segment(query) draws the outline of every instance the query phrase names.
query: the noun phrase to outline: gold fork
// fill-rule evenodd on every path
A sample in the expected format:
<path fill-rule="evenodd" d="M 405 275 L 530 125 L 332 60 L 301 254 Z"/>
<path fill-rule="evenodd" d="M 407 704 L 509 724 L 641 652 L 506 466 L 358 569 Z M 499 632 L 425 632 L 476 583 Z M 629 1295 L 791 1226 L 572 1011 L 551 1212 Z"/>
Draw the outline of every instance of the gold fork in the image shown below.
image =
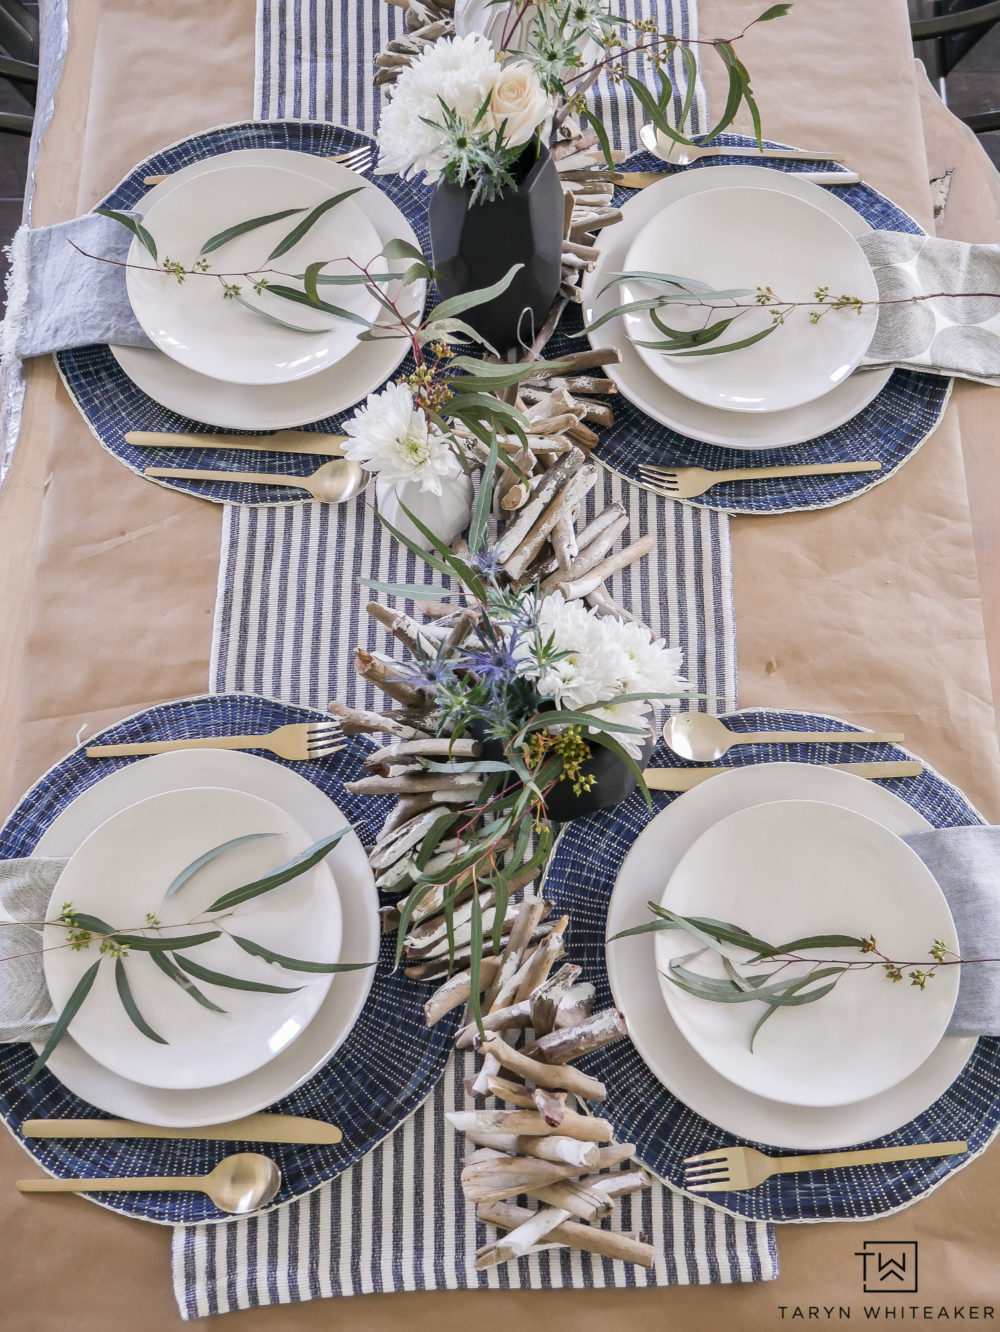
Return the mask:
<path fill-rule="evenodd" d="M 281 726 L 269 733 L 212 737 L 192 737 L 174 740 L 133 742 L 90 746 L 86 750 L 86 755 L 93 758 L 127 755 L 147 755 L 195 748 L 267 750 L 286 760 L 302 760 L 323 758 L 337 753 L 345 747 L 339 722 L 331 722 L 297 723 Z"/>
<path fill-rule="evenodd" d="M 654 492 L 672 498 L 685 499 L 699 496 L 715 485 L 728 481 L 763 479 L 773 477 L 786 477 L 871 472 L 881 471 L 881 463 L 872 461 L 849 463 L 820 463 L 803 465 L 733 468 L 716 471 L 698 467 L 665 468 L 647 464 L 640 464 L 643 483 Z"/>
<path fill-rule="evenodd" d="M 370 147 L 364 145 L 347 153 L 331 156 L 325 159 L 343 165 L 348 169 L 359 174 L 364 174 L 372 164 L 372 152 Z M 170 173 L 162 173 L 143 177 L 143 186 L 153 186 L 169 178 Z"/>
<path fill-rule="evenodd" d="M 774 1158 L 751 1148 L 739 1146 L 702 1153 L 685 1159 L 684 1189 L 693 1193 L 737 1191 L 756 1187 L 773 1175 L 941 1156 L 964 1154 L 968 1149 L 965 1140 L 870 1149 L 841 1151 Z"/>

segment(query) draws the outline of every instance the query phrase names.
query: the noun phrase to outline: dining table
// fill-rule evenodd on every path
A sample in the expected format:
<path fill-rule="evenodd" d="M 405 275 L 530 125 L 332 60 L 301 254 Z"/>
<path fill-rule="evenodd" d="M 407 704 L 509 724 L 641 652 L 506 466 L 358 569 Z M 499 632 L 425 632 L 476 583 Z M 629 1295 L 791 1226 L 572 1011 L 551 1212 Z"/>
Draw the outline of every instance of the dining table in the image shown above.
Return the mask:
<path fill-rule="evenodd" d="M 836 507 L 731 518 L 732 595 L 740 706 L 838 717 L 880 731 L 905 732 L 908 749 L 961 790 L 987 823 L 1000 823 L 1000 473 L 993 388 L 958 380 L 940 426 L 891 478 Z M 11 465 L 0 489 L 0 591 L 4 644 L 0 674 L 1 813 L 82 738 L 142 708 L 204 693 L 208 685 L 222 533 L 221 507 L 142 480 L 94 439 L 48 356 L 27 361 Z M 335 1323 L 350 1332 L 483 1326 L 597 1329 L 620 1317 L 637 1327 L 772 1329 L 796 1322 L 866 1321 L 866 1306 L 892 1304 L 894 1322 L 996 1320 L 1000 1306 L 1000 1156 L 994 1144 L 913 1205 L 866 1220 L 777 1226 L 780 1273 L 773 1281 L 631 1289 L 413 1290 L 275 1305 L 191 1320 L 191 1325 L 298 1332 Z M 1000 180 L 973 135 L 944 108 L 913 56 L 905 0 L 796 0 L 788 16 L 755 27 L 742 44 L 767 137 L 783 143 L 837 145 L 850 167 L 930 232 L 965 241 L 1000 244 Z M 247 0 L 93 0 L 69 5 L 64 59 L 35 164 L 31 222 L 42 227 L 90 210 L 138 162 L 167 143 L 252 116 L 255 57 L 254 5 Z M 0 1134 L 0 1326 L 13 1332 L 174 1327 L 180 1321 L 170 1281 L 170 1232 L 68 1196 L 37 1200 L 14 1190 L 31 1165 L 14 1135 Z M 863 1254 L 881 1245 L 919 1247 L 919 1293 L 879 1296 L 865 1292 Z M 732 36 L 763 7 L 744 0 L 697 0 L 701 33 Z M 721 64 L 705 59 L 702 71 L 710 106 L 725 98 Z M 321 25 L 324 6 L 300 1 L 300 21 Z M 370 69 L 357 64 L 358 98 L 372 97 Z M 432 1198 L 435 1181 L 416 1179 L 413 1188 Z M 345 45 L 334 61 L 357 60 Z"/>

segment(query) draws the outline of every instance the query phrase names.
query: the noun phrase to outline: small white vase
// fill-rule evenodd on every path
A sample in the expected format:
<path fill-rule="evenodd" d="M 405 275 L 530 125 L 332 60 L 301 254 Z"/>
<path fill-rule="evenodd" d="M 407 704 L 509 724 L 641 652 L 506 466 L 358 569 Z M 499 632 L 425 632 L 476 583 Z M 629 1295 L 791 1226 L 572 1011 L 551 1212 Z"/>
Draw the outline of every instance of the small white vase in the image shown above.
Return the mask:
<path fill-rule="evenodd" d="M 475 492 L 470 477 L 463 472 L 456 476 L 441 478 L 442 494 L 438 495 L 421 489 L 418 483 L 410 482 L 397 483 L 376 478 L 376 498 L 379 511 L 394 527 L 423 549 L 431 549 L 430 544 L 410 520 L 403 510 L 403 505 L 444 543 L 450 545 L 469 528 Z"/>

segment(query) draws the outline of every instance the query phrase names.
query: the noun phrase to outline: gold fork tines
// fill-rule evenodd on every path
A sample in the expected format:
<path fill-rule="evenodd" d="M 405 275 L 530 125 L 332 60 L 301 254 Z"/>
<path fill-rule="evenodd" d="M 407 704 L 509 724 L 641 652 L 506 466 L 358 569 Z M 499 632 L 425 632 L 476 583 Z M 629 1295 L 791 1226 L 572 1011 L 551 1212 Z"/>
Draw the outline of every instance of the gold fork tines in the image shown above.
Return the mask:
<path fill-rule="evenodd" d="M 173 740 L 130 742 L 90 746 L 86 751 L 88 758 L 148 755 L 188 749 L 205 748 L 250 750 L 265 749 L 284 759 L 292 761 L 323 758 L 337 753 L 346 746 L 338 721 L 324 721 L 313 723 L 293 723 L 279 727 L 270 733 L 228 736 L 199 736 Z"/>
<path fill-rule="evenodd" d="M 756 1187 L 774 1175 L 942 1156 L 964 1154 L 968 1149 L 964 1140 L 869 1149 L 840 1151 L 782 1157 L 773 1157 L 748 1147 L 737 1146 L 705 1152 L 685 1159 L 684 1189 L 693 1193 L 738 1191 Z"/>
<path fill-rule="evenodd" d="M 364 174 L 370 167 L 372 163 L 372 152 L 370 147 L 361 146 L 349 152 L 330 156 L 325 159 L 339 164 L 358 174 Z M 149 187 L 156 185 L 169 178 L 172 173 L 160 173 L 147 176 L 143 178 L 143 185 Z"/>
<path fill-rule="evenodd" d="M 872 472 L 881 471 L 881 463 L 876 461 L 861 461 L 838 463 L 820 463 L 790 466 L 749 467 L 714 470 L 698 467 L 686 467 L 670 468 L 648 464 L 639 464 L 642 482 L 646 487 L 669 498 L 686 499 L 700 496 L 712 487 L 723 482 L 772 478 Z"/>

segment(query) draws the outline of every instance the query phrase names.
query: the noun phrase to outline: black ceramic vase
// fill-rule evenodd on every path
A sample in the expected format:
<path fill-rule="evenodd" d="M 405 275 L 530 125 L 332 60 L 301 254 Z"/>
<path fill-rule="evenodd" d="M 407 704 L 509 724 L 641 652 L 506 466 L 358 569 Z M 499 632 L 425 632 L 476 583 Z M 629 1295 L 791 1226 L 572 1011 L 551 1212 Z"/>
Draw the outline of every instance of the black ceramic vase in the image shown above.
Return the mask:
<path fill-rule="evenodd" d="M 582 775 L 595 775 L 597 779 L 589 791 L 575 795 L 570 781 L 557 782 L 546 798 L 546 811 L 548 818 L 556 822 L 566 822 L 619 803 L 630 795 L 637 786 L 637 779 L 626 763 L 609 749 L 591 742 L 592 757 L 582 767 Z M 644 767 L 653 749 L 654 737 L 650 736 L 645 744 L 641 755 L 637 762 L 640 769 Z"/>
<path fill-rule="evenodd" d="M 495 299 L 465 311 L 460 317 L 501 352 L 518 345 L 519 337 L 529 344 L 548 313 L 560 285 L 564 199 L 556 170 L 547 149 L 542 144 L 534 153 L 530 147 L 514 167 L 516 186 L 491 201 L 470 204 L 471 189 L 442 180 L 435 186 L 429 206 L 429 227 L 437 286 L 442 299 L 484 288 L 500 280 L 514 264 L 524 264 L 508 288 Z"/>

